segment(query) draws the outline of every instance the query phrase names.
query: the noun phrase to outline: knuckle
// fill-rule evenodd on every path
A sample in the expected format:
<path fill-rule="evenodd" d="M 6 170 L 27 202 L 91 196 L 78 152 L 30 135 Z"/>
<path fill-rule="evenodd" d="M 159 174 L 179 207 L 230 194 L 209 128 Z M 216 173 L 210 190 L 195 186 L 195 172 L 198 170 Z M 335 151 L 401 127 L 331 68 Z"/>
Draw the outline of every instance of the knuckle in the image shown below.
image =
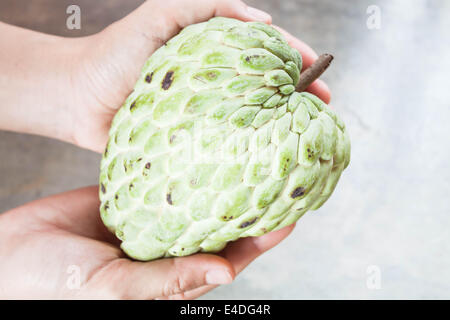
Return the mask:
<path fill-rule="evenodd" d="M 163 290 L 163 295 L 167 297 L 168 296 L 174 295 L 182 291 L 182 283 L 181 279 L 177 276 L 175 278 L 168 281 L 166 283 Z"/>
<path fill-rule="evenodd" d="M 173 259 L 171 270 L 172 270 L 172 275 L 170 276 L 163 289 L 163 295 L 167 297 L 172 296 L 176 296 L 180 295 L 184 296 L 184 291 L 190 290 L 194 283 L 193 278 L 189 277 L 189 274 L 183 271 L 183 268 L 178 265 L 177 259 Z"/>

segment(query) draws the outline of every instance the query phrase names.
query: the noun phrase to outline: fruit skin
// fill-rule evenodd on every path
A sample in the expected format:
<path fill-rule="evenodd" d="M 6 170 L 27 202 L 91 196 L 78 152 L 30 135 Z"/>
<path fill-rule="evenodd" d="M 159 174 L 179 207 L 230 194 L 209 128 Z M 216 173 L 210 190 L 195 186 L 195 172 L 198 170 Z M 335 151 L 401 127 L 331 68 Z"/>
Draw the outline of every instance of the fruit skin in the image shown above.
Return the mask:
<path fill-rule="evenodd" d="M 132 258 L 145 261 L 164 257 L 189 255 L 199 251 L 214 252 L 221 250 L 227 243 L 241 237 L 258 236 L 293 223 L 307 211 L 319 208 L 330 196 L 343 170 L 347 167 L 350 157 L 350 142 L 343 122 L 325 103 L 312 94 L 294 92 L 302 65 L 300 53 L 290 47 L 279 32 L 265 24 L 253 22 L 246 23 L 232 19 L 218 17 L 203 23 L 188 26 L 153 54 L 145 64 L 133 91 L 117 113 L 111 125 L 110 138 L 101 163 L 100 183 L 101 217 L 104 223 L 122 242 L 121 248 Z"/>

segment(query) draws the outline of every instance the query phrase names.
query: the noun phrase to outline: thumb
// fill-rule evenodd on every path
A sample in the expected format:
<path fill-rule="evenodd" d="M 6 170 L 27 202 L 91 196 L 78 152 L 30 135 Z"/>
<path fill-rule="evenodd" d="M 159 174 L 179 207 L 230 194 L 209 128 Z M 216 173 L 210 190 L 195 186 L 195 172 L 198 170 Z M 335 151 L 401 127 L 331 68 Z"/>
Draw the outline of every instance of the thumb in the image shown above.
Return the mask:
<path fill-rule="evenodd" d="M 97 285 L 103 288 L 107 287 L 108 294 L 114 298 L 127 299 L 152 299 L 174 295 L 181 294 L 187 291 L 206 285 L 214 285 L 231 283 L 235 275 L 232 265 L 225 259 L 219 256 L 208 254 L 197 254 L 192 256 L 162 259 L 149 262 L 141 262 L 124 259 L 117 260 L 106 268 L 100 271 L 95 280 Z"/>
<path fill-rule="evenodd" d="M 271 16 L 263 11 L 250 7 L 239 0 L 168 0 L 164 1 L 148 0 L 136 10 L 122 20 L 121 22 L 128 24 L 140 32 L 147 35 L 150 39 L 154 40 L 158 39 L 162 42 L 167 41 L 182 29 L 188 25 L 205 21 L 215 16 L 221 16 L 239 19 L 245 21 L 258 21 L 266 23 L 271 23 Z"/>

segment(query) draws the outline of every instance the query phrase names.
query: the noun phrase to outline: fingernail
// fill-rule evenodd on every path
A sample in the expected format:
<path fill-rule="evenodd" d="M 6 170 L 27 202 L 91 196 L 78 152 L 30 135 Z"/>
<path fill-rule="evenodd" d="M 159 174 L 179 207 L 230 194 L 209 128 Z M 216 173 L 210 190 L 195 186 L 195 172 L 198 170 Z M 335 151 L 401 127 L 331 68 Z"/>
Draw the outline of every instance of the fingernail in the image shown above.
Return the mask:
<path fill-rule="evenodd" d="M 271 16 L 267 13 L 258 9 L 251 7 L 247 7 L 247 11 L 249 14 L 251 16 L 256 20 L 264 22 L 271 22 Z"/>
<path fill-rule="evenodd" d="M 207 272 L 206 276 L 206 280 L 207 284 L 227 284 L 232 282 L 232 278 L 230 274 L 225 270 L 221 270 L 215 269 L 217 270 L 211 270 Z"/>

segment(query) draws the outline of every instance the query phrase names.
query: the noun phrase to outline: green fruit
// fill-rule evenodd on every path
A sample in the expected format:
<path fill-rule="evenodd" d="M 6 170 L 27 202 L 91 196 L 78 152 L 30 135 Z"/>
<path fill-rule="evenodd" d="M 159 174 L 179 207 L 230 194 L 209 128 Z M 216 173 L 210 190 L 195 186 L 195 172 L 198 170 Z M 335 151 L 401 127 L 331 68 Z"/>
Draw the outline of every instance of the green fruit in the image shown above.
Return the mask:
<path fill-rule="evenodd" d="M 309 210 L 319 208 L 331 194 L 350 157 L 350 143 L 343 123 L 334 112 L 318 98 L 311 94 L 294 92 L 302 65 L 300 53 L 289 46 L 281 34 L 268 25 L 252 22 L 248 23 L 226 18 L 214 18 L 207 22 L 188 26 L 153 54 L 146 63 L 133 91 L 115 117 L 110 130 L 110 138 L 101 163 L 100 185 L 101 215 L 103 222 L 122 242 L 122 248 L 130 257 L 140 260 L 149 260 L 163 257 L 188 255 L 200 251 L 213 252 L 221 250 L 227 242 L 243 237 L 261 235 L 293 223 Z"/>

